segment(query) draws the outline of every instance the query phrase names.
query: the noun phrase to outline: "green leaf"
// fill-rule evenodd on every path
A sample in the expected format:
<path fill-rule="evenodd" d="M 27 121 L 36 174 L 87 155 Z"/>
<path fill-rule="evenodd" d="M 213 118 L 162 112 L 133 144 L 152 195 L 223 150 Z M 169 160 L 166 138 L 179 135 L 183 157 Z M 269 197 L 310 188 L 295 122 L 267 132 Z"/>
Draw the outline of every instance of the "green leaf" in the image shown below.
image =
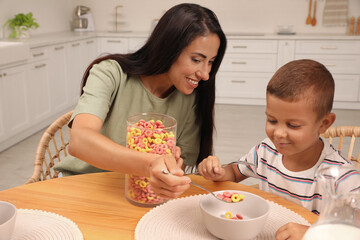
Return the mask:
<path fill-rule="evenodd" d="M 20 13 L 15 15 L 14 18 L 7 20 L 4 26 L 8 26 L 12 31 L 10 35 L 8 36 L 11 38 L 15 38 L 21 35 L 22 31 L 23 30 L 34 29 L 38 28 L 40 26 L 39 25 L 34 17 L 32 12 L 26 13 L 28 14 Z M 20 27 L 23 26 L 23 28 L 22 30 L 18 27 Z"/>

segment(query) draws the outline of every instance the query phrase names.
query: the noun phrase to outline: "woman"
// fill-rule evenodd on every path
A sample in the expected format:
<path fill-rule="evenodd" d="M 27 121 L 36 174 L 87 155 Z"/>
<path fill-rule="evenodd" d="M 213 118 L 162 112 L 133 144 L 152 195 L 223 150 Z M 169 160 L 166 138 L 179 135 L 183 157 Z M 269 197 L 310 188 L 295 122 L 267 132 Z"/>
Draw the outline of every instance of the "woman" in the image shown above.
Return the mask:
<path fill-rule="evenodd" d="M 164 197 L 176 197 L 188 188 L 190 179 L 186 177 L 177 177 L 161 174 L 161 169 L 166 169 L 178 176 L 182 176 L 183 172 L 180 167 L 193 167 L 206 157 L 212 153 L 213 118 L 215 95 L 215 76 L 218 70 L 226 49 L 226 38 L 214 13 L 210 10 L 195 4 L 179 4 L 168 10 L 160 20 L 145 45 L 136 52 L 127 54 L 115 54 L 100 58 L 94 61 L 84 74 L 83 81 L 83 91 L 70 123 L 72 129 L 69 147 L 69 151 L 72 156 L 63 161 L 55 167 L 66 175 L 101 171 L 105 170 L 122 172 L 145 176 L 150 176 L 150 182 L 155 192 Z M 155 112 L 169 115 L 177 119 L 178 124 L 177 133 L 177 143 L 179 147 L 175 159 L 162 157 L 158 155 L 138 152 L 126 148 L 125 138 L 126 134 L 126 120 L 129 116 L 142 112 Z"/>

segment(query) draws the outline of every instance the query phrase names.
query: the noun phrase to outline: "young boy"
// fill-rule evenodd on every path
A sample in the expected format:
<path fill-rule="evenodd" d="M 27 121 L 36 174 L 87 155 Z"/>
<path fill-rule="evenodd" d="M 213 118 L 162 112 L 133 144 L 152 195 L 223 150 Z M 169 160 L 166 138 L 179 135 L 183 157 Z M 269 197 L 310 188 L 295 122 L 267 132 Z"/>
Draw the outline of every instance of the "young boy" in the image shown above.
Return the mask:
<path fill-rule="evenodd" d="M 266 97 L 267 104 L 266 109 L 266 133 L 268 137 L 255 147 L 240 160 L 254 163 L 255 167 L 238 164 L 233 164 L 223 168 L 216 156 L 210 156 L 202 161 L 198 168 L 201 175 L 207 179 L 217 181 L 231 181 L 238 182 L 250 177 L 257 177 L 260 181 L 259 188 L 263 190 L 280 196 L 298 204 L 319 215 L 322 197 L 325 193 L 318 183 L 315 177 L 315 170 L 332 165 L 351 165 L 350 161 L 344 157 L 332 146 L 322 140 L 319 135 L 325 132 L 335 121 L 335 114 L 331 113 L 334 93 L 334 81 L 329 71 L 321 64 L 312 60 L 297 60 L 288 63 L 279 69 L 268 83 Z M 301 239 L 308 227 L 294 223 L 285 225 L 277 231 L 277 239 L 287 239 L 290 235 L 296 239 Z M 348 192 L 359 189 L 360 182 L 355 182 L 351 174 L 347 179 L 339 184 L 338 191 Z"/>

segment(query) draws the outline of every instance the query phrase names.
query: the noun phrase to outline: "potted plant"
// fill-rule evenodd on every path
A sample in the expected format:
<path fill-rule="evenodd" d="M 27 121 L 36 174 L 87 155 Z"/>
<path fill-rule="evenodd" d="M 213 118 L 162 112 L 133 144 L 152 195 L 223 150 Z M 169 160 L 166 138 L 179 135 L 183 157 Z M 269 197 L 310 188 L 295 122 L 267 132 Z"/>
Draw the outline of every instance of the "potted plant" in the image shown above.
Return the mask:
<path fill-rule="evenodd" d="M 12 31 L 10 35 L 9 34 L 9 38 L 14 38 L 29 37 L 29 30 L 31 29 L 35 29 L 39 27 L 39 24 L 37 23 L 35 18 L 33 18 L 33 14 L 30 12 L 27 14 L 22 13 L 16 14 L 14 18 L 8 20 L 5 24 L 5 26 L 7 25 Z"/>

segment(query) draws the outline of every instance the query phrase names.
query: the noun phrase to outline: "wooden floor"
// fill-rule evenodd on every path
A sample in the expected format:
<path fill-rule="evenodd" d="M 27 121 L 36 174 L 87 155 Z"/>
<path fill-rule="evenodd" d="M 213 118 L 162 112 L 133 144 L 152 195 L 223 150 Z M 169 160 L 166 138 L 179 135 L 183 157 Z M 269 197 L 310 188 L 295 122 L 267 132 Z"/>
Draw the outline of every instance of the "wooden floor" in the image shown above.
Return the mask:
<path fill-rule="evenodd" d="M 224 164 L 236 160 L 240 157 L 248 152 L 253 146 L 266 137 L 265 132 L 265 106 L 223 105 L 218 104 L 215 109 L 215 117 L 216 131 L 214 141 L 214 149 L 216 154 Z M 8 149 L 0 153 L 0 190 L 21 185 L 32 175 L 34 158 L 37 145 L 44 130 L 43 130 Z M 360 110 L 334 110 L 337 116 L 334 126 L 355 125 L 360 125 Z M 253 179 L 249 179 L 243 183 L 251 185 L 257 182 Z"/>

